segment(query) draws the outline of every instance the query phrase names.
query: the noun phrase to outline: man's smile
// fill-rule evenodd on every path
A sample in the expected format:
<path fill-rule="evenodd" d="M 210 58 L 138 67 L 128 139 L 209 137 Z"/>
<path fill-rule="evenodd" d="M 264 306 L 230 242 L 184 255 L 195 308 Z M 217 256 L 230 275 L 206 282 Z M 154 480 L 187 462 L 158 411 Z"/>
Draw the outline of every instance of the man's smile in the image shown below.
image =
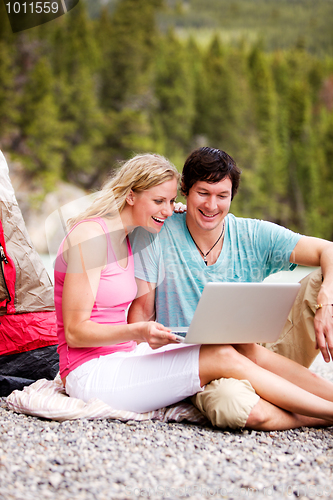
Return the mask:
<path fill-rule="evenodd" d="M 208 214 L 204 212 L 200 209 L 198 209 L 200 213 L 204 216 L 209 218 L 213 218 L 217 216 L 220 213 L 218 212 L 214 214 Z"/>

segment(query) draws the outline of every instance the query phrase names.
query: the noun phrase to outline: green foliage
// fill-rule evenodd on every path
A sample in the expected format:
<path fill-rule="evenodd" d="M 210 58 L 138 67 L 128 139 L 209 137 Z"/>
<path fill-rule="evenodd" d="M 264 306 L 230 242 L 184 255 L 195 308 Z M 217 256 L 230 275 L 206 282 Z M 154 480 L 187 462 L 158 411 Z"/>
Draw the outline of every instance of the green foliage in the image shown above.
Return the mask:
<path fill-rule="evenodd" d="M 18 98 L 16 93 L 15 82 L 17 74 L 16 65 L 17 53 L 16 48 L 13 42 L 14 37 L 10 30 L 9 22 L 5 10 L 4 4 L 0 2 L 0 121 L 1 139 L 6 145 L 10 140 L 11 135 L 15 135 L 18 116 L 17 108 L 18 104 Z"/>
<path fill-rule="evenodd" d="M 39 60 L 31 71 L 24 90 L 24 98 L 21 103 L 22 112 L 20 122 L 23 140 L 28 153 L 28 161 L 25 163 L 29 171 L 41 177 L 46 187 L 51 189 L 55 180 L 58 179 L 61 172 L 61 150 L 63 145 L 62 138 L 62 131 L 58 113 L 59 111 L 54 98 L 54 84 L 53 75 L 48 61 L 44 57 Z"/>
<path fill-rule="evenodd" d="M 102 84 L 102 98 L 104 106 L 119 110 L 123 105 L 142 106 L 142 101 L 149 90 L 150 74 L 157 34 L 155 23 L 156 9 L 161 6 L 162 0 L 146 0 L 139 2 L 135 0 L 123 0 L 117 4 L 110 22 L 107 22 L 105 10 L 102 27 L 105 34 L 101 43 L 103 55 Z M 108 43 L 104 44 L 107 39 Z"/>
<path fill-rule="evenodd" d="M 3 136 L 12 130 L 15 123 L 18 117 L 16 112 L 17 98 L 15 91 L 15 79 L 16 73 L 13 61 L 15 58 L 15 51 L 11 48 L 9 44 L 3 41 L 0 41 L 0 112 L 1 134 Z"/>
<path fill-rule="evenodd" d="M 195 111 L 195 97 L 194 80 L 190 65 L 187 56 L 186 48 L 170 31 L 161 44 L 156 56 L 155 71 L 155 79 L 154 92 L 157 102 L 154 110 L 155 118 L 154 123 L 159 122 L 161 126 L 159 132 L 164 139 L 166 152 L 173 154 L 180 148 L 188 147 L 192 134 L 192 128 Z"/>
<path fill-rule="evenodd" d="M 103 139 L 103 130 L 104 124 L 103 115 L 99 107 L 94 88 L 94 80 L 86 67 L 81 66 L 72 77 L 70 81 L 70 85 L 65 81 L 59 89 L 60 108 L 61 117 L 64 124 L 64 130 L 66 134 L 66 141 L 68 146 L 64 156 L 64 168 L 67 174 L 67 178 L 73 182 L 78 182 L 84 186 L 88 186 L 99 177 L 98 168 L 96 170 L 95 157 L 96 150 L 101 146 Z"/>
<path fill-rule="evenodd" d="M 315 11 L 311 0 L 238 0 L 234 2 L 215 0 L 209 2 L 166 0 L 164 11 L 162 0 L 113 0 L 100 11 L 95 1 L 93 18 L 87 16 L 86 2 L 82 2 L 65 16 L 39 27 L 13 35 L 0 1 L 0 147 L 20 157 L 28 172 L 50 189 L 60 177 L 88 188 L 98 188 L 117 160 L 127 158 L 134 153 L 152 151 L 168 156 L 180 170 L 187 155 L 195 147 L 207 145 L 223 149 L 233 156 L 243 171 L 240 190 L 231 208 L 236 215 L 268 219 L 301 232 L 328 238 L 333 238 L 333 39 L 328 20 L 333 4 L 330 0 L 318 0 Z M 209 29 L 206 44 L 202 43 L 200 28 Z M 166 28 L 171 21 L 177 25 L 175 30 Z M 193 36 L 188 36 L 192 26 L 197 28 Z"/>

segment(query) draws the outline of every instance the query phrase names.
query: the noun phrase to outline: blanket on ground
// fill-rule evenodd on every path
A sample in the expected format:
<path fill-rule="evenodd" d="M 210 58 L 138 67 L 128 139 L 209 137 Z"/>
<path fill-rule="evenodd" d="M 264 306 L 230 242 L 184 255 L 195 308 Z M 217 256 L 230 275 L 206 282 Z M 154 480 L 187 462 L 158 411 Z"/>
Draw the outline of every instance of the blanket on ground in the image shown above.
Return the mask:
<path fill-rule="evenodd" d="M 172 421 L 176 422 L 187 421 L 198 424 L 205 424 L 209 421 L 191 404 L 183 402 L 153 411 L 141 414 L 127 411 L 115 410 L 100 400 L 96 398 L 91 399 L 86 403 L 82 400 L 70 397 L 66 393 L 59 375 L 53 380 L 41 379 L 26 387 L 22 391 L 16 390 L 11 393 L 7 398 L 6 403 L 8 408 L 12 411 L 53 420 L 61 421 L 77 419 L 115 419 L 123 421 L 135 420 L 139 421 L 148 420 L 158 420 L 163 422 Z"/>

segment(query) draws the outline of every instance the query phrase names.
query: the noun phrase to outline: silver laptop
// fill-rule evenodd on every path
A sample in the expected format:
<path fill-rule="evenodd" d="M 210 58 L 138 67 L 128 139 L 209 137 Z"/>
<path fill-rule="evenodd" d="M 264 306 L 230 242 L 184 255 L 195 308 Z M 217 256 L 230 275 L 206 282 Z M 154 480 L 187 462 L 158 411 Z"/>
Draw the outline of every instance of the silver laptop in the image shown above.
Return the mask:
<path fill-rule="evenodd" d="M 213 282 L 206 284 L 189 328 L 176 327 L 171 329 L 179 341 L 189 344 L 224 344 L 274 342 L 278 339 L 300 287 L 300 283 L 217 283 Z"/>

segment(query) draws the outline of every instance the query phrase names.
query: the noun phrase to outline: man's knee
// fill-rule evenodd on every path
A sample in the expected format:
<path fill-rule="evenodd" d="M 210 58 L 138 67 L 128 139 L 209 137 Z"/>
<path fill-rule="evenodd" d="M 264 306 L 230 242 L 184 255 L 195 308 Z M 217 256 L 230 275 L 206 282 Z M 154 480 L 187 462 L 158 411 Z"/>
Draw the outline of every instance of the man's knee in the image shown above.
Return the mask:
<path fill-rule="evenodd" d="M 230 378 L 215 380 L 207 385 L 204 391 L 199 393 L 192 398 L 193 402 L 197 407 L 211 422 L 215 426 L 222 428 L 243 428 L 253 408 L 259 400 L 259 396 L 255 392 L 253 388 L 249 382 L 245 380 L 238 380 Z"/>
<path fill-rule="evenodd" d="M 322 277 L 321 270 L 317 269 L 301 280 L 301 288 L 290 312 L 286 323 L 280 336 L 276 343 L 270 344 L 262 344 L 267 348 L 299 363 L 304 366 L 309 367 L 317 355 L 319 351 L 316 347 L 316 339 L 314 325 L 315 306 L 317 302 L 317 296 L 322 283 Z"/>

